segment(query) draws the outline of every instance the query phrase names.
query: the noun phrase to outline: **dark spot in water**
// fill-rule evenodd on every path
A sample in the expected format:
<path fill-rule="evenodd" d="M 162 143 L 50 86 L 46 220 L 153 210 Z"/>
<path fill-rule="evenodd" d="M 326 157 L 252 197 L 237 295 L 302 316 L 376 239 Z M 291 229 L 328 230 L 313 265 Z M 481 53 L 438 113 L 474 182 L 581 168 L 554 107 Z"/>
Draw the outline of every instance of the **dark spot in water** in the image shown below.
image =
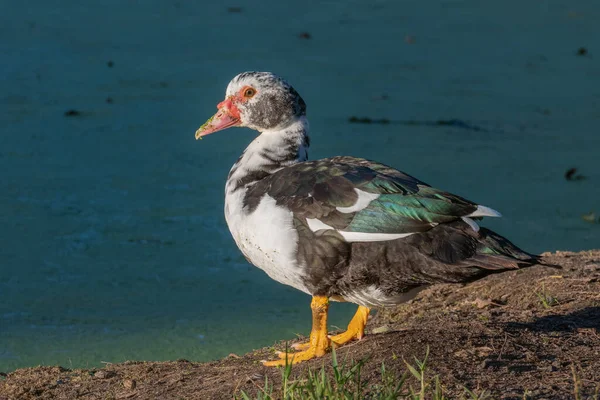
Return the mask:
<path fill-rule="evenodd" d="M 366 117 L 362 118 L 356 117 L 357 116 L 352 116 L 349 118 L 349 122 L 352 123 L 371 123 L 372 121 L 371 119 Z"/>
<path fill-rule="evenodd" d="M 80 116 L 81 114 L 81 112 L 77 110 L 73 109 L 72 109 L 65 111 L 64 115 L 65 117 L 69 117 Z"/>
<path fill-rule="evenodd" d="M 145 238 L 132 238 L 128 239 L 128 243 L 132 243 L 144 245 L 151 245 L 166 246 L 175 244 L 175 242 L 170 240 L 163 240 L 155 238 L 147 237 Z"/>
<path fill-rule="evenodd" d="M 373 124 L 389 124 L 391 121 L 385 118 L 378 119 L 374 119 L 367 117 L 360 117 L 352 116 L 347 120 L 351 123 Z"/>
<path fill-rule="evenodd" d="M 114 66 L 114 62 L 111 60 L 110 59 L 107 63 L 107 65 L 110 69 L 111 68 Z"/>
<path fill-rule="evenodd" d="M 580 56 L 586 56 L 588 54 L 588 50 L 584 47 L 580 47 L 577 51 L 577 55 Z"/>
<path fill-rule="evenodd" d="M 371 97 L 373 98 L 371 99 L 378 101 L 382 100 L 385 101 L 390 99 L 389 95 L 384 93 L 384 94 L 379 95 Z"/>
<path fill-rule="evenodd" d="M 312 37 L 310 33 L 306 32 L 301 32 L 298 36 L 300 37 L 298 38 L 305 39 L 311 39 L 311 37 Z"/>
<path fill-rule="evenodd" d="M 106 103 L 111 104 L 113 103 L 113 99 L 111 97 L 107 97 L 106 99 Z"/>
<path fill-rule="evenodd" d="M 240 13 L 244 10 L 240 7 L 234 6 L 230 7 L 228 7 L 227 10 L 230 13 Z"/>
<path fill-rule="evenodd" d="M 547 108 L 539 108 L 539 107 L 535 109 L 535 112 L 542 114 L 542 115 L 547 116 L 551 115 L 551 110 Z"/>
<path fill-rule="evenodd" d="M 576 176 L 577 168 L 569 168 L 565 173 L 565 179 L 569 181 L 576 181 L 586 179 L 586 177 L 584 175 L 578 174 Z"/>
<path fill-rule="evenodd" d="M 168 83 L 167 82 L 161 81 L 159 84 L 160 87 L 162 88 L 166 88 L 168 87 Z"/>
<path fill-rule="evenodd" d="M 378 119 L 374 119 L 367 117 L 361 117 L 351 116 L 347 121 L 351 123 L 372 124 L 397 124 L 409 126 L 447 126 L 469 130 L 483 132 L 487 132 L 487 130 L 458 119 L 428 121 L 406 120 L 394 121 L 384 118 Z"/>
<path fill-rule="evenodd" d="M 406 35 L 404 38 L 405 43 L 410 44 L 415 44 L 416 42 L 416 37 L 412 35 Z"/>
<path fill-rule="evenodd" d="M 436 121 L 436 125 L 445 126 L 450 126 L 466 128 L 471 126 L 470 125 L 463 121 L 456 119 L 452 119 L 448 120 L 438 120 Z"/>
<path fill-rule="evenodd" d="M 437 120 L 434 125 L 441 126 L 448 126 L 470 130 L 477 131 L 486 131 L 485 129 L 472 125 L 464 121 L 457 119 L 452 119 L 448 120 Z"/>

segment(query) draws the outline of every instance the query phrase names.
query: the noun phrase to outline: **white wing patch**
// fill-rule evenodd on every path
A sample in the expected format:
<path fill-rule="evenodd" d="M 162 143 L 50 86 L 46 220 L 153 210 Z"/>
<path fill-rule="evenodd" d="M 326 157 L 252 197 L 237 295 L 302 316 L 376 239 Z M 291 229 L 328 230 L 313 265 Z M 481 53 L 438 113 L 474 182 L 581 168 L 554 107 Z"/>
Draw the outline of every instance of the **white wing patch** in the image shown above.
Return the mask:
<path fill-rule="evenodd" d="M 398 239 L 411 235 L 412 233 L 391 234 L 383 233 L 375 233 L 353 232 L 335 230 L 340 233 L 346 242 L 364 242 L 387 241 Z M 380 195 L 367 192 L 358 189 L 354 189 L 358 196 L 358 198 L 355 204 L 349 207 L 339 207 L 335 208 L 340 212 L 345 213 L 353 213 L 365 209 L 373 200 L 377 199 Z M 324 223 L 318 219 L 307 219 L 308 227 L 314 232 L 324 229 L 334 229 L 334 228 Z"/>
<path fill-rule="evenodd" d="M 484 216 L 493 217 L 502 217 L 501 213 L 491 208 L 482 205 L 478 205 L 477 209 L 472 213 L 468 215 L 465 216 L 468 217 L 486 217 Z"/>
<path fill-rule="evenodd" d="M 480 228 L 478 224 L 473 220 L 470 218 L 466 217 L 462 217 L 462 220 L 466 223 L 476 232 L 478 232 Z"/>
<path fill-rule="evenodd" d="M 364 242 L 387 241 L 399 239 L 410 235 L 414 233 L 376 233 L 354 232 L 336 230 L 343 237 L 346 242 Z M 346 213 L 353 213 L 365 209 L 373 200 L 377 199 L 380 195 L 371 193 L 358 189 L 354 189 L 358 196 L 358 198 L 354 205 L 347 207 L 335 207 L 339 212 Z M 324 229 L 330 229 L 335 230 L 334 228 L 324 223 L 318 219 L 307 219 L 308 227 L 314 232 Z"/>
<path fill-rule="evenodd" d="M 397 239 L 412 235 L 413 233 L 390 234 L 386 233 L 369 233 L 357 232 L 337 231 L 342 235 L 346 242 L 367 242 L 384 241 L 388 241 Z"/>
<path fill-rule="evenodd" d="M 306 220 L 311 231 L 315 232 L 319 230 L 328 229 L 334 229 L 334 228 L 322 222 L 321 220 L 317 219 L 310 219 L 306 218 L 308 219 Z"/>
<path fill-rule="evenodd" d="M 363 242 L 386 241 L 393 240 L 411 235 L 412 233 L 401 233 L 395 234 L 377 233 L 352 232 L 336 230 L 343 237 L 346 242 Z M 314 232 L 321 230 L 335 230 L 334 228 L 324 223 L 318 219 L 306 219 L 309 228 Z"/>
<path fill-rule="evenodd" d="M 335 207 L 339 212 L 346 213 L 351 213 L 359 211 L 367 207 L 370 203 L 372 201 L 378 198 L 381 195 L 367 192 L 358 189 L 354 189 L 358 196 L 358 198 L 355 204 L 349 207 Z"/>

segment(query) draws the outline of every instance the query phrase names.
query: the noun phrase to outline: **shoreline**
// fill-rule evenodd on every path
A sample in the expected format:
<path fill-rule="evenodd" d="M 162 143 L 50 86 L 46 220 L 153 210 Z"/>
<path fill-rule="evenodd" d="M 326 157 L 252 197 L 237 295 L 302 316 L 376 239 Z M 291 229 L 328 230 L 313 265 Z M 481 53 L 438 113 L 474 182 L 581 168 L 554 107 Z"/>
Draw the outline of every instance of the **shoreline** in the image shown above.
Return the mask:
<path fill-rule="evenodd" d="M 381 365 L 399 377 L 407 369 L 404 360 L 422 359 L 429 348 L 429 378 L 438 376 L 448 398 L 459 397 L 466 387 L 472 390 L 484 390 L 495 398 L 538 398 L 557 399 L 573 396 L 576 387 L 584 399 L 600 387 L 600 249 L 575 253 L 567 252 L 543 253 L 546 261 L 564 266 L 562 271 L 538 266 L 491 276 L 467 285 L 435 285 L 421 292 L 414 300 L 392 309 L 380 311 L 368 322 L 366 338 L 337 349 L 337 360 L 367 360 L 363 366 L 361 379 L 377 382 L 381 380 Z M 46 366 L 19 369 L 0 377 L 0 399 L 94 399 L 99 398 L 130 399 L 230 399 L 243 391 L 254 397 L 262 389 L 266 377 L 276 392 L 281 385 L 281 369 L 263 367 L 258 361 L 273 357 L 274 349 L 285 349 L 285 341 L 239 356 L 233 354 L 221 360 L 199 363 L 182 360 L 167 362 L 132 361 L 119 364 L 109 364 L 99 369 L 70 369 Z M 324 357 L 294 366 L 290 378 L 295 379 L 306 375 L 307 369 L 316 370 L 323 368 L 331 376 L 332 355 Z"/>

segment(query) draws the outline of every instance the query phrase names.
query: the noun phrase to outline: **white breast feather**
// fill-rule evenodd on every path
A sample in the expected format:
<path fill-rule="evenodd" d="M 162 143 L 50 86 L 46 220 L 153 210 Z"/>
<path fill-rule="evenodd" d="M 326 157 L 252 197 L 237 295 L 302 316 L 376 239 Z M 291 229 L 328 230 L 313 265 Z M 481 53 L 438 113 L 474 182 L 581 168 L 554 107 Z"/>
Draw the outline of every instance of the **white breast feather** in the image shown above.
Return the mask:
<path fill-rule="evenodd" d="M 242 189 L 232 193 L 228 193 L 226 197 L 226 218 L 229 228 L 236 243 L 245 256 L 256 266 L 262 269 L 274 280 L 309 293 L 302 280 L 302 270 L 298 265 L 296 256 L 298 236 L 293 224 L 293 215 L 290 210 L 276 205 L 276 201 L 268 195 L 264 195 L 255 210 L 249 213 L 241 209 L 243 194 Z"/>

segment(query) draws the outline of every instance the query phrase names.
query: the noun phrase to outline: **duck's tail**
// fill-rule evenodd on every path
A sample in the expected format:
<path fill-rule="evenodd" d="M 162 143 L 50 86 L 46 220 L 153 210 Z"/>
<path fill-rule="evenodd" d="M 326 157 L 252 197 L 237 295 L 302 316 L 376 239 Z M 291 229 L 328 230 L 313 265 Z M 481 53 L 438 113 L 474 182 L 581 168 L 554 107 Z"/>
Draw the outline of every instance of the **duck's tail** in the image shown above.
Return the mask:
<path fill-rule="evenodd" d="M 528 253 L 516 246 L 507 239 L 488 229 L 482 227 L 479 231 L 479 245 L 472 260 L 477 261 L 479 267 L 492 270 L 518 269 L 536 265 L 542 265 L 554 268 L 561 269 L 561 266 L 545 262 L 541 256 Z"/>

